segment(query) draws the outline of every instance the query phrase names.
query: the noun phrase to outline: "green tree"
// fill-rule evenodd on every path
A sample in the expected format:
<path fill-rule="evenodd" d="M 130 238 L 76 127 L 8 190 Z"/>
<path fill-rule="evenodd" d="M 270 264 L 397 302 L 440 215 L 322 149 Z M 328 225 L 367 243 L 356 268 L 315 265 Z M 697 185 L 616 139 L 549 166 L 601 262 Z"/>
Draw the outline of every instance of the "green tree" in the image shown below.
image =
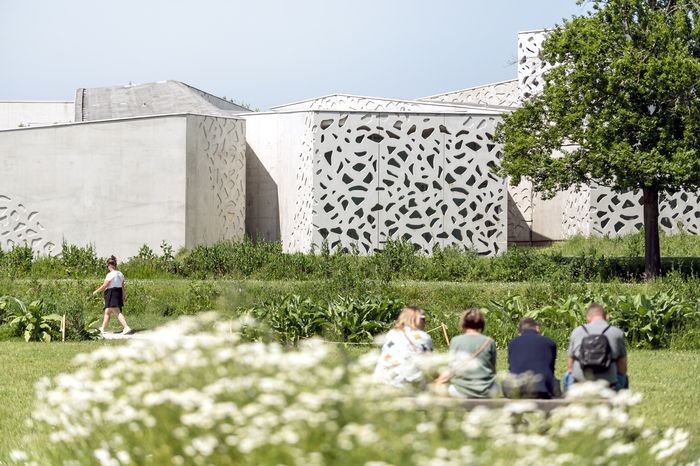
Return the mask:
<path fill-rule="evenodd" d="M 572 18 L 549 32 L 539 56 L 552 67 L 544 74 L 544 90 L 523 103 L 522 107 L 505 116 L 497 134 L 504 147 L 501 173 L 512 177 L 515 185 L 525 176 L 546 199 L 569 187 L 592 183 L 608 186 L 617 192 L 642 190 L 643 195 L 646 275 L 652 278 L 660 273 L 660 254 L 658 220 L 660 194 L 700 188 L 700 27 L 700 2 L 688 0 L 578 0 L 592 5 L 589 12 Z"/>

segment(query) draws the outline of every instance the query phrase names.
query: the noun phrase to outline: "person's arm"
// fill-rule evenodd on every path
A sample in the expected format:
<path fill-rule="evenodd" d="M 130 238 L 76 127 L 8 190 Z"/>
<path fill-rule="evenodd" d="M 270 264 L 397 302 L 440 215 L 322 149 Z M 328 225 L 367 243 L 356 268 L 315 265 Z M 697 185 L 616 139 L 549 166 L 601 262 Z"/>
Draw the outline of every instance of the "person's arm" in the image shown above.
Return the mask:
<path fill-rule="evenodd" d="M 574 361 L 573 357 L 569 356 L 567 360 L 567 372 L 572 373 L 573 371 Z"/>
<path fill-rule="evenodd" d="M 94 290 L 92 294 L 94 295 L 103 291 L 107 288 L 110 282 L 110 280 L 106 279 L 105 280 L 102 285 L 95 290 Z"/>
<path fill-rule="evenodd" d="M 122 302 L 125 302 L 126 300 L 125 289 L 125 285 L 123 281 L 122 284 Z"/>
<path fill-rule="evenodd" d="M 552 341 L 551 348 L 552 358 L 551 362 L 551 366 L 550 368 L 553 374 L 555 373 L 555 369 L 557 354 L 557 349 L 556 344 Z"/>
<path fill-rule="evenodd" d="M 622 356 L 616 360 L 617 369 L 617 373 L 620 375 L 625 376 L 627 375 L 627 356 Z"/>

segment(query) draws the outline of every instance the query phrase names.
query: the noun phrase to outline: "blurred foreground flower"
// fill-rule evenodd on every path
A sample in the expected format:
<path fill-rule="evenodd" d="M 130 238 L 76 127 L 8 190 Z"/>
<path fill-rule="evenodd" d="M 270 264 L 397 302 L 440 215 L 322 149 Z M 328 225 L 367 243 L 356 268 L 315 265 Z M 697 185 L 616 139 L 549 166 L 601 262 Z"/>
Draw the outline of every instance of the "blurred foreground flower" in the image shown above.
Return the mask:
<path fill-rule="evenodd" d="M 407 391 L 372 383 L 370 376 L 377 352 L 352 358 L 319 340 L 306 340 L 291 350 L 274 342 L 252 341 L 251 322 L 223 321 L 213 313 L 194 317 L 184 317 L 122 347 L 106 347 L 76 358 L 77 369 L 37 384 L 37 405 L 33 418 L 36 433 L 27 452 L 13 451 L 11 463 L 124 465 L 196 464 L 239 465 L 282 464 L 294 465 L 421 464 L 446 465 L 477 464 L 501 465 L 582 464 L 634 464 L 675 463 L 688 443 L 688 433 L 675 429 L 662 433 L 644 426 L 641 420 L 629 417 L 628 406 L 640 400 L 632 393 L 615 394 L 595 384 L 575 386 L 571 391 L 572 403 L 547 415 L 532 411 L 532 401 L 516 402 L 503 409 L 478 408 L 466 413 L 457 402 L 426 392 L 407 397 Z M 447 358 L 438 355 L 425 361 L 425 371 L 434 372 Z M 607 396 L 611 402 L 590 402 Z"/>

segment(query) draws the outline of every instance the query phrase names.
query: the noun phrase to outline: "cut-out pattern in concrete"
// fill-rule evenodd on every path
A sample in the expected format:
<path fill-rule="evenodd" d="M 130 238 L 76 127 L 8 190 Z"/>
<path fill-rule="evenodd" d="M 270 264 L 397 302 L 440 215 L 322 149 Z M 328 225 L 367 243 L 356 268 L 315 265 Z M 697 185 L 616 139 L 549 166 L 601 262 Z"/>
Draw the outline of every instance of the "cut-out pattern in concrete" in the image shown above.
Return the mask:
<path fill-rule="evenodd" d="M 421 98 L 420 101 L 437 101 L 449 103 L 489 105 L 501 106 L 516 107 L 520 104 L 520 93 L 517 79 L 456 91 L 443 94 Z"/>
<path fill-rule="evenodd" d="M 0 195 L 0 249 L 6 250 L 10 250 L 15 246 L 27 245 L 32 247 L 33 251 L 47 255 L 54 254 L 56 248 L 54 243 L 44 238 L 44 227 L 39 221 L 39 212 L 27 209 L 23 204 L 4 195 Z"/>
<path fill-rule="evenodd" d="M 202 155 L 206 158 L 210 185 L 215 195 L 217 218 L 219 223 L 218 230 L 222 234 L 222 238 L 243 238 L 245 226 L 245 138 L 244 127 L 239 120 L 210 117 L 205 117 L 200 120 L 198 128 L 202 133 L 206 142 Z"/>
<path fill-rule="evenodd" d="M 565 238 L 579 234 L 612 237 L 635 233 L 643 228 L 643 201 L 641 192 L 616 193 L 608 188 L 594 185 L 593 187 L 582 187 L 578 193 L 570 189 L 564 213 L 562 232 Z M 668 234 L 676 233 L 681 230 L 696 234 L 700 231 L 700 212 L 697 208 L 700 202 L 699 194 L 682 192 L 661 198 L 659 205 L 659 218 L 660 228 Z"/>
<path fill-rule="evenodd" d="M 318 245 L 325 239 L 331 247 L 356 245 L 363 254 L 381 248 L 387 239 L 403 238 L 413 243 L 419 251 L 430 252 L 434 246 L 458 245 L 471 247 L 483 254 L 494 254 L 504 249 L 506 240 L 505 227 L 506 201 L 505 182 L 490 172 L 501 156 L 492 138 L 497 119 L 485 116 L 375 113 L 318 113 L 314 160 L 314 243 Z"/>
<path fill-rule="evenodd" d="M 314 134 L 316 130 L 313 113 L 307 113 L 305 119 L 305 129 L 302 138 L 302 148 L 296 159 L 296 185 L 297 191 L 295 200 L 291 235 L 283 237 L 283 242 L 290 241 L 282 246 L 287 251 L 309 251 L 312 246 L 314 189 L 314 166 L 313 162 L 314 152 Z"/>
<path fill-rule="evenodd" d="M 515 242 L 526 242 L 531 240 L 533 194 L 532 183 L 527 180 L 523 180 L 516 186 L 511 186 L 509 181 L 508 188 L 509 197 L 508 204 L 508 241 Z"/>
<path fill-rule="evenodd" d="M 546 31 L 537 31 L 525 32 L 518 34 L 518 86 L 520 93 L 520 100 L 523 101 L 542 91 L 544 86 L 543 74 L 550 68 L 539 56 L 542 45 L 546 37 Z"/>

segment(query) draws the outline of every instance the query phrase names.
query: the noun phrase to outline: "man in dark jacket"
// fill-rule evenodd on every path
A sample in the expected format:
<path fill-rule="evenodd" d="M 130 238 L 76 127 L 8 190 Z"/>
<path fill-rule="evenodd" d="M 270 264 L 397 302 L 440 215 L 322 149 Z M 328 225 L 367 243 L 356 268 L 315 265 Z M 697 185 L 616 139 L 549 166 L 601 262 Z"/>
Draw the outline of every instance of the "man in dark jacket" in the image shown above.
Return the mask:
<path fill-rule="evenodd" d="M 519 325 L 519 336 L 509 342 L 508 347 L 509 376 L 503 384 L 504 396 L 511 398 L 530 398 L 549 399 L 560 395 L 559 381 L 555 378 L 554 373 L 557 349 L 554 341 L 547 337 L 540 335 L 540 324 L 532 318 L 523 318 Z"/>

